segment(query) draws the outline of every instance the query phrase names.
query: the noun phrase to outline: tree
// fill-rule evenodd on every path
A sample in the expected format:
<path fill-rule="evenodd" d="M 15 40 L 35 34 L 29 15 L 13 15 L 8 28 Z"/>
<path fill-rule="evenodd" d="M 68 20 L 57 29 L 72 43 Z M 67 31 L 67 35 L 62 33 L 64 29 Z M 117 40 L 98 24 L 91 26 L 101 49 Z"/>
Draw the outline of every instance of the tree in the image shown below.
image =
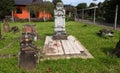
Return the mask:
<path fill-rule="evenodd" d="M 120 10 L 120 0 L 109 0 L 111 1 L 105 0 L 105 3 L 104 1 L 103 5 L 105 12 L 104 17 L 107 22 L 113 23 L 115 18 L 115 13 L 116 5 L 119 5 L 118 9 L 119 8 L 118 10 Z M 118 11 L 118 19 L 120 19 L 120 11 Z M 120 23 L 120 20 L 117 21 Z"/>
<path fill-rule="evenodd" d="M 63 2 L 60 0 L 52 0 L 53 5 L 54 3 L 54 8 L 56 6 L 57 2 Z"/>
<path fill-rule="evenodd" d="M 89 7 L 93 7 L 97 5 L 94 3 L 90 3 Z"/>
<path fill-rule="evenodd" d="M 79 4 L 78 4 L 76 8 L 79 10 L 80 9 L 84 9 L 88 6 L 87 5 L 86 3 L 81 3 Z"/>
<path fill-rule="evenodd" d="M 54 7 L 53 3 L 52 3 L 48 1 L 43 2 L 45 3 L 38 4 L 34 4 L 34 3 L 31 5 L 27 7 L 31 10 L 32 13 L 33 11 L 33 15 L 34 13 L 36 18 L 38 16 L 38 12 L 41 11 L 44 13 L 43 20 L 46 21 L 45 16 L 45 14 L 46 12 L 52 14 L 53 16 Z"/>
<path fill-rule="evenodd" d="M 5 18 L 6 15 L 11 15 L 11 10 L 14 9 L 14 0 L 0 0 L 0 17 L 1 19 Z"/>

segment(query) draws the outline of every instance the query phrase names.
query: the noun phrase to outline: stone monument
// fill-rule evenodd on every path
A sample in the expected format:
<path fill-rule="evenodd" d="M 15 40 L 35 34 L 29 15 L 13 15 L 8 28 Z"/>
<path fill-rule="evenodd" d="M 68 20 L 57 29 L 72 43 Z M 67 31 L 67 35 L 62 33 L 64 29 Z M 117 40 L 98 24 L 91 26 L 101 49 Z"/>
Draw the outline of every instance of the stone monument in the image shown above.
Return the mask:
<path fill-rule="evenodd" d="M 65 10 L 63 6 L 63 3 L 62 2 L 58 2 L 56 6 L 56 10 L 55 8 L 54 13 L 55 21 L 54 19 L 55 25 L 55 29 L 54 27 L 55 34 L 54 32 L 53 38 L 54 40 L 58 40 L 63 39 L 63 40 L 67 39 L 67 37 L 65 27 Z"/>
<path fill-rule="evenodd" d="M 36 31 L 35 28 L 30 25 L 25 25 L 23 28 L 22 39 L 20 43 L 20 47 L 19 58 L 18 57 L 19 61 L 18 59 L 19 63 L 19 67 L 22 68 L 27 69 L 25 70 L 30 70 L 36 68 L 36 65 L 39 61 L 39 57 L 40 53 L 38 48 L 37 47 L 37 46 L 32 43 L 33 41 L 33 33 Z"/>

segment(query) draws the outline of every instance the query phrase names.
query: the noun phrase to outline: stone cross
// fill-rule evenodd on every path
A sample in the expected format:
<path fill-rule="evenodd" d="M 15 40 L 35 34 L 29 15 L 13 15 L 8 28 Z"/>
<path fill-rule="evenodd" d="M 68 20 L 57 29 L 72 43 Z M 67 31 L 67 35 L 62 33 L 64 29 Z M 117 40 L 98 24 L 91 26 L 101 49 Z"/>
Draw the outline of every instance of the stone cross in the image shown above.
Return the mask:
<path fill-rule="evenodd" d="M 55 8 L 54 13 L 55 21 L 54 19 L 55 25 L 54 32 L 55 30 L 55 32 L 53 36 L 53 39 L 67 39 L 67 37 L 65 29 L 65 10 L 63 6 L 63 3 L 62 2 L 58 2 L 56 6 L 56 10 Z"/>

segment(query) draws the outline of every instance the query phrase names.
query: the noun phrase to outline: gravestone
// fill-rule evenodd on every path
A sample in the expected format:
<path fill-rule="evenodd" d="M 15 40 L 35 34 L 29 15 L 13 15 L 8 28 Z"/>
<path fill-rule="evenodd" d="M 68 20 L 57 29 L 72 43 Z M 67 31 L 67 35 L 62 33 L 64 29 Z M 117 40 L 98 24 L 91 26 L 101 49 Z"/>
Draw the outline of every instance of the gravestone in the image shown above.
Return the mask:
<path fill-rule="evenodd" d="M 63 6 L 63 3 L 62 2 L 58 2 L 56 6 L 56 10 L 55 8 L 54 13 L 55 21 L 54 19 L 55 24 L 54 22 L 55 26 L 54 31 L 55 32 L 53 36 L 53 38 L 54 40 L 59 39 L 57 40 L 62 39 L 67 39 L 67 37 L 65 27 L 65 10 Z"/>
<path fill-rule="evenodd" d="M 19 60 L 18 64 L 19 62 L 19 67 L 27 70 L 35 69 L 37 64 L 39 61 L 39 51 L 37 47 L 38 46 L 36 46 L 31 42 L 33 42 L 33 38 L 30 36 L 32 36 L 33 28 L 31 27 L 27 27 L 29 26 L 23 28 L 22 39 L 20 43 L 20 49 L 19 56 L 18 60 L 19 58 L 18 62 Z"/>
<path fill-rule="evenodd" d="M 8 23 L 6 21 L 3 25 L 3 31 L 5 32 L 9 32 L 10 31 L 10 27 Z"/>

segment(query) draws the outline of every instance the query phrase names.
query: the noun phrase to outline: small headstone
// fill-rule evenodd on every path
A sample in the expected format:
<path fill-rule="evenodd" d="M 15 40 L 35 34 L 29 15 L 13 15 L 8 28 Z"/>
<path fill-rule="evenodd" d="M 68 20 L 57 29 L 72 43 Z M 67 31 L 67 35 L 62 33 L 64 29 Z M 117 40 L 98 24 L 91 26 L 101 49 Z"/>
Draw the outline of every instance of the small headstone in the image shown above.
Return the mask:
<path fill-rule="evenodd" d="M 63 6 L 63 3 L 62 2 L 58 2 L 56 6 L 56 10 L 55 8 L 54 13 L 55 21 L 54 19 L 55 25 L 54 32 L 55 32 L 53 36 L 53 39 L 56 39 L 54 40 L 59 39 L 67 39 L 67 37 L 65 27 L 65 10 Z"/>
<path fill-rule="evenodd" d="M 6 21 L 3 25 L 3 31 L 5 32 L 9 32 L 10 31 L 10 27 L 8 23 Z"/>

